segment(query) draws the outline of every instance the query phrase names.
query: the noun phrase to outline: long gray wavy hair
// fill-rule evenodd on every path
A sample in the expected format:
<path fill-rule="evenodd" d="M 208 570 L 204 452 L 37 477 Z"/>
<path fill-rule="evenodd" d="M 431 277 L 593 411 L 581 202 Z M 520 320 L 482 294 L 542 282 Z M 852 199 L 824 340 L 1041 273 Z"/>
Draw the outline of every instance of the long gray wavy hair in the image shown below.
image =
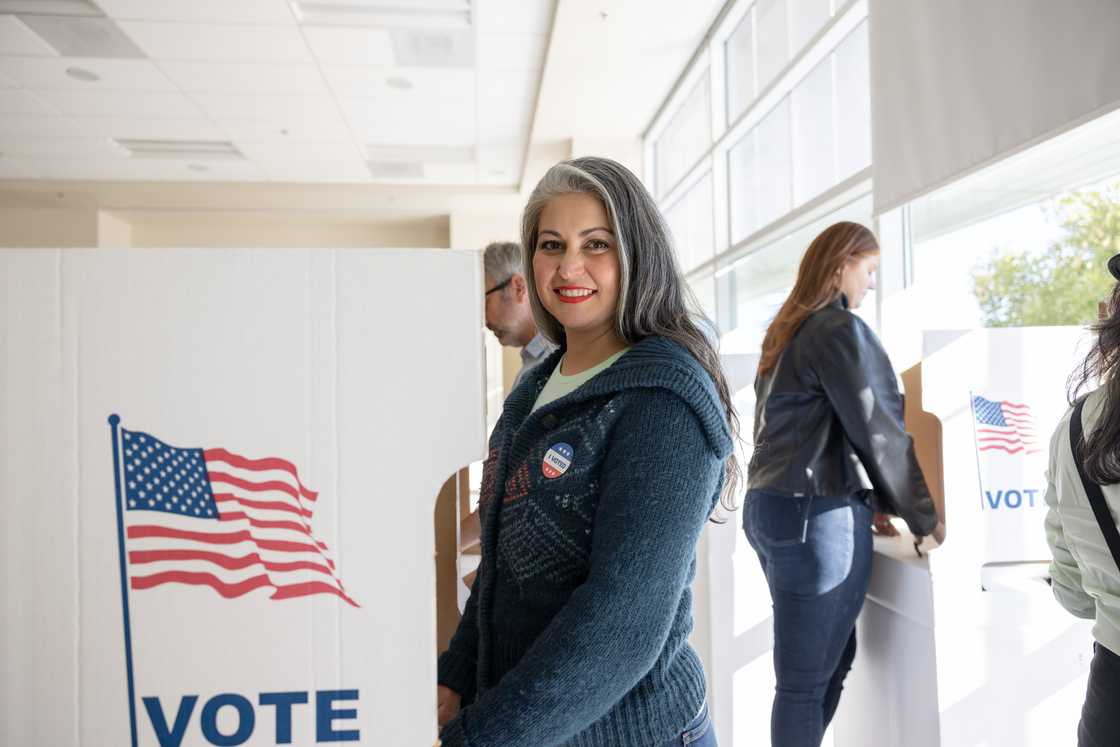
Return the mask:
<path fill-rule="evenodd" d="M 565 328 L 545 309 L 538 294 L 533 273 L 533 257 L 537 247 L 540 216 L 546 204 L 557 195 L 583 192 L 594 196 L 604 204 L 618 247 L 620 282 L 616 329 L 621 338 L 632 344 L 654 334 L 674 341 L 686 348 L 712 378 L 725 411 L 733 441 L 738 444 L 740 423 L 717 352 L 701 325 L 714 330 L 714 325 L 705 318 L 680 272 L 668 227 L 650 194 L 634 173 L 615 161 L 596 157 L 585 157 L 562 162 L 550 168 L 533 191 L 523 212 L 521 230 L 525 272 L 531 305 L 538 330 L 558 345 L 565 345 Z M 743 475 L 735 452 L 726 461 L 721 500 L 726 509 L 735 510 L 734 498 Z"/>

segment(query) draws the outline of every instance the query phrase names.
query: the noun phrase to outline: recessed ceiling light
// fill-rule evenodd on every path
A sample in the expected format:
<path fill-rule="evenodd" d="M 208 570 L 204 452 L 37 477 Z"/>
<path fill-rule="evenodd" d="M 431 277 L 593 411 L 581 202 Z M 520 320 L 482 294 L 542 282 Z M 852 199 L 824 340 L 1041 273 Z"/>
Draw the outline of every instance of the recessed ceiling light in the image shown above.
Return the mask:
<path fill-rule="evenodd" d="M 196 172 L 205 172 L 210 171 L 208 167 L 202 164 L 194 163 L 188 165 L 189 169 Z"/>
<path fill-rule="evenodd" d="M 95 82 L 101 80 L 100 76 L 94 72 L 80 67 L 70 67 L 65 70 L 66 75 L 77 80 L 87 82 Z"/>
<path fill-rule="evenodd" d="M 392 76 L 387 79 L 386 83 L 389 87 L 401 90 L 409 90 L 413 88 L 413 84 L 409 79 L 399 76 Z"/>

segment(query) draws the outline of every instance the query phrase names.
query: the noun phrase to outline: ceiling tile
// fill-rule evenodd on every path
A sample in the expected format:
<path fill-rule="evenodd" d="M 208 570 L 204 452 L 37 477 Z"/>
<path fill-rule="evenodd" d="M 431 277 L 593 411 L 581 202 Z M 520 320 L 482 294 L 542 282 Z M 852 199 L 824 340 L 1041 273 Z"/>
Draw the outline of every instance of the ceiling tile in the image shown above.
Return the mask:
<path fill-rule="evenodd" d="M 436 184 L 453 185 L 475 185 L 478 179 L 476 164 L 472 162 L 461 164 L 433 163 L 423 163 L 423 169 L 425 181 Z"/>
<path fill-rule="evenodd" d="M 480 71 L 492 70 L 505 71 L 538 71 L 543 67 L 548 37 L 542 34 L 503 34 L 480 35 L 477 44 L 478 67 Z"/>
<path fill-rule="evenodd" d="M 387 97 L 399 99 L 428 96 L 433 97 L 449 94 L 459 96 L 468 95 L 476 86 L 476 73 L 472 70 L 434 69 L 375 66 L 361 67 L 353 66 L 322 66 L 323 74 L 333 91 L 341 98 L 376 98 Z"/>
<path fill-rule="evenodd" d="M 334 99 L 327 95 L 317 96 L 253 95 L 217 93 L 199 93 L 192 97 L 208 115 L 216 119 L 262 120 L 281 119 L 304 121 L 315 121 L 338 116 L 338 111 Z"/>
<path fill-rule="evenodd" d="M 327 65 L 358 65 L 391 66 L 396 64 L 389 32 L 383 29 L 326 27 L 305 27 L 303 32 L 308 44 L 316 59 L 321 63 Z"/>
<path fill-rule="evenodd" d="M 96 0 L 99 7 L 108 15 L 115 19 L 124 20 L 175 21 L 221 24 L 295 25 L 296 20 L 285 0 L 182 0 Z"/>
<path fill-rule="evenodd" d="M 40 159 L 87 159 L 128 158 L 127 153 L 109 138 L 75 137 L 48 137 L 0 135 L 0 153 L 20 157 Z"/>
<path fill-rule="evenodd" d="M 82 117 L 128 117 L 156 119 L 188 119 L 203 116 L 192 100 L 180 93 L 130 92 L 114 91 L 44 91 L 39 94 L 43 99 L 65 116 Z"/>
<path fill-rule="evenodd" d="M 343 161 L 268 161 L 260 163 L 260 168 L 269 181 L 278 182 L 356 183 L 366 183 L 371 181 L 370 175 L 363 161 L 357 158 Z"/>
<path fill-rule="evenodd" d="M 257 165 L 248 161 L 214 161 L 202 163 L 187 160 L 128 158 L 124 159 L 88 160 L 44 160 L 35 162 L 46 179 L 76 179 L 106 181 L 194 181 L 198 182 L 215 181 L 261 181 L 263 177 Z M 204 169 L 199 171 L 190 166 L 195 162 Z"/>
<path fill-rule="evenodd" d="M 15 81 L 8 77 L 0 73 L 0 90 L 5 89 L 18 88 L 20 87 Z"/>
<path fill-rule="evenodd" d="M 192 60 L 218 62 L 309 62 L 313 59 L 297 27 L 261 26 L 225 26 L 201 24 L 136 21 L 123 21 L 118 25 L 154 60 Z"/>
<path fill-rule="evenodd" d="M 78 58 L 26 58 L 0 57 L 0 74 L 25 87 L 36 89 L 81 90 L 176 91 L 175 85 L 162 74 L 155 64 L 146 60 L 125 60 Z M 94 81 L 78 80 L 66 74 L 66 69 L 75 68 L 95 73 L 101 79 Z"/>
<path fill-rule="evenodd" d="M 480 146 L 478 150 L 478 162 L 479 182 L 487 184 L 513 184 L 518 182 L 526 145 L 522 142 L 515 145 L 487 146 Z"/>
<path fill-rule="evenodd" d="M 229 139 L 236 141 L 266 141 L 280 137 L 296 142 L 336 142 L 345 141 L 351 138 L 351 130 L 341 116 L 314 121 L 287 119 L 260 120 L 256 119 L 219 119 L 219 125 Z"/>
<path fill-rule="evenodd" d="M 20 114 L 43 115 L 58 114 L 55 110 L 31 93 L 23 90 L 2 90 L 0 94 L 0 114 Z"/>
<path fill-rule="evenodd" d="M 535 74 L 523 72 L 491 72 L 480 73 L 480 88 L 478 100 L 479 114 L 479 143 L 489 145 L 508 145 L 521 142 L 527 136 L 535 106 L 536 85 Z"/>
<path fill-rule="evenodd" d="M 247 158 L 261 163 L 282 161 L 335 163 L 350 160 L 360 161 L 362 157 L 361 151 L 352 141 L 332 142 L 302 142 L 284 138 L 276 138 L 265 141 L 246 141 L 236 140 L 235 145 Z"/>
<path fill-rule="evenodd" d="M 476 138 L 475 106 L 471 92 L 458 92 L 448 91 L 445 97 L 403 97 L 371 99 L 341 99 L 342 106 L 361 141 L 365 143 L 411 145 L 474 145 Z"/>
<path fill-rule="evenodd" d="M 313 64 L 219 63 L 184 61 L 165 61 L 160 63 L 160 69 L 185 92 L 304 95 L 311 94 L 328 94 L 327 87 L 319 68 Z"/>
<path fill-rule="evenodd" d="M 40 37 L 32 31 L 14 15 L 0 15 L 0 48 L 5 56 L 37 56 L 58 57 L 58 53 Z"/>
<path fill-rule="evenodd" d="M 97 137 L 147 139 L 216 140 L 226 139 L 226 133 L 207 120 L 181 120 L 141 119 L 133 117 L 47 117 L 23 115 L 7 115 L 0 118 L 0 135 L 18 135 L 52 137 Z"/>
<path fill-rule="evenodd" d="M 41 171 L 36 167 L 35 162 L 28 159 L 8 157 L 0 150 L 0 179 L 38 179 L 43 178 Z"/>
<path fill-rule="evenodd" d="M 553 13 L 554 0 L 475 0 L 474 12 L 478 29 L 481 34 L 504 33 L 519 33 L 548 34 Z"/>

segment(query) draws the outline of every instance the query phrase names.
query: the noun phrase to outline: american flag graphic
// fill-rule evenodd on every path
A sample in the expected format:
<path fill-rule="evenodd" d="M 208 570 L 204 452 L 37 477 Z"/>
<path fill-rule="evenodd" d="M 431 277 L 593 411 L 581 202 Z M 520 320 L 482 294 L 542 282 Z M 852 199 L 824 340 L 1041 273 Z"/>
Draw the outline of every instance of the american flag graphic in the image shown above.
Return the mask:
<path fill-rule="evenodd" d="M 975 419 L 977 447 L 980 452 L 998 450 L 1013 454 L 1024 452 L 1031 454 L 1040 452 L 1034 418 L 1028 405 L 1001 400 L 995 401 L 974 395 L 971 400 Z"/>
<path fill-rule="evenodd" d="M 280 600 L 319 594 L 334 594 L 355 607 L 359 606 L 346 592 L 325 544 L 317 539 L 310 528 L 318 494 L 304 486 L 293 463 L 276 457 L 252 459 L 218 448 L 178 448 L 145 433 L 121 429 L 120 447 L 123 464 L 124 524 L 131 589 L 142 590 L 166 584 L 207 585 L 225 598 L 234 598 L 262 588 L 271 590 L 271 599 Z"/>

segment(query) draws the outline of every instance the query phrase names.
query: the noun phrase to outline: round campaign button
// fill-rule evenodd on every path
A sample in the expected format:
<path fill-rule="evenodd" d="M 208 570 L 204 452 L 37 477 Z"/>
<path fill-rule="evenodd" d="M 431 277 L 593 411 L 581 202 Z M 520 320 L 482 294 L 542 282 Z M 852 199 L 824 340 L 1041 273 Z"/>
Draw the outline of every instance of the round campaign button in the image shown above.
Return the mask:
<path fill-rule="evenodd" d="M 551 479 L 556 478 L 564 474 L 571 466 L 574 453 L 573 447 L 566 443 L 560 442 L 551 446 L 543 458 L 542 471 L 545 477 Z"/>

